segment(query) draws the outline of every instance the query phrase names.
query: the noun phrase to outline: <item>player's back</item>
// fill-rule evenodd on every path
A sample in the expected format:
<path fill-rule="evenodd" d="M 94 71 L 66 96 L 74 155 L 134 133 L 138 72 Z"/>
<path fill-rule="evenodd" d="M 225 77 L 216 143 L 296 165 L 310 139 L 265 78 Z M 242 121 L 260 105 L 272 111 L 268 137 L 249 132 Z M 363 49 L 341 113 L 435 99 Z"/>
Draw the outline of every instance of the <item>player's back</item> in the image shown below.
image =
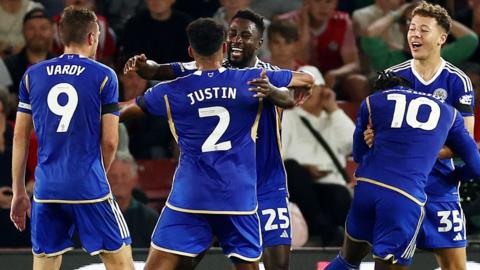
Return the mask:
<path fill-rule="evenodd" d="M 356 152 L 354 156 L 359 165 L 355 176 L 360 180 L 373 180 L 401 190 L 402 192 L 412 196 L 421 202 L 426 200 L 424 189 L 429 174 L 437 158 L 438 153 L 443 146 L 456 115 L 456 111 L 451 107 L 444 104 L 427 94 L 415 92 L 411 90 L 399 88 L 376 93 L 368 97 L 362 105 L 364 113 L 363 118 L 368 118 L 375 132 L 375 145 L 360 158 Z"/>
<path fill-rule="evenodd" d="M 214 213 L 229 212 L 239 213 L 254 212 L 256 208 L 256 173 L 255 146 L 256 134 L 262 106 L 249 90 L 248 81 L 259 78 L 261 69 L 246 69 L 242 70 L 222 68 L 214 71 L 197 71 L 190 75 L 167 83 L 159 84 L 145 94 L 144 98 L 147 111 L 157 115 L 167 115 L 171 122 L 172 131 L 177 139 L 181 153 L 178 168 L 175 175 L 174 184 L 167 203 L 169 207 L 179 210 L 189 210 Z M 291 72 L 285 71 L 273 74 L 267 71 L 270 80 L 284 86 L 288 85 L 291 79 Z M 154 106 L 163 102 L 166 106 Z"/>
<path fill-rule="evenodd" d="M 115 73 L 109 68 L 92 60 L 76 55 L 63 55 L 57 58 L 37 64 L 27 71 L 21 86 L 26 89 L 20 95 L 20 107 L 30 105 L 36 134 L 39 142 L 38 157 L 38 163 L 35 173 L 36 184 L 34 197 L 38 200 L 59 200 L 88 201 L 102 198 L 110 194 L 109 186 L 106 180 L 101 151 L 101 125 L 102 109 L 107 104 L 117 105 L 118 99 L 117 79 Z"/>

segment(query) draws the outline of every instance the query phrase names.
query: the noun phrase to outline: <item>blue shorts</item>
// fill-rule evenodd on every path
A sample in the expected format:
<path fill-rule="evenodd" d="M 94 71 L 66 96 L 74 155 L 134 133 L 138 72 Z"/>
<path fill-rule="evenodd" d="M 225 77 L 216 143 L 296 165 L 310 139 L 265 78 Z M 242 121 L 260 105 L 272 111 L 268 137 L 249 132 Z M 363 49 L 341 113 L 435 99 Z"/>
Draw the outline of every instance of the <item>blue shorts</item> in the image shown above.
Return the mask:
<path fill-rule="evenodd" d="M 459 202 L 429 202 L 427 199 L 427 204 L 425 205 L 426 215 L 422 228 L 417 241 L 417 246 L 422 249 L 451 248 L 457 248 L 466 247 L 467 243 L 465 225 L 465 219 L 463 211 Z"/>
<path fill-rule="evenodd" d="M 211 245 L 213 240 L 213 236 L 216 236 L 226 256 L 230 258 L 232 257 L 246 261 L 255 261 L 259 260 L 262 254 L 262 242 L 257 214 L 245 215 L 203 214 L 187 213 L 174 210 L 164 206 L 152 236 L 152 247 L 159 250 L 166 252 L 189 257 L 194 257 L 208 249 Z"/>
<path fill-rule="evenodd" d="M 346 227 L 346 235 L 353 241 L 357 241 L 366 242 L 372 246 L 373 258 L 388 261 L 395 264 L 406 265 L 410 265 L 416 248 L 416 239 L 420 229 L 424 216 L 424 208 L 400 193 L 387 188 L 359 181 L 356 186 L 352 205 L 347 218 Z"/>
<path fill-rule="evenodd" d="M 291 234 L 291 228 L 289 211 L 288 206 L 288 199 L 284 196 L 279 197 L 265 199 L 259 198 L 258 201 L 258 214 L 260 218 L 260 222 L 262 231 L 263 244 L 263 248 L 280 245 L 286 245 L 290 246 L 292 241 Z"/>
<path fill-rule="evenodd" d="M 118 205 L 113 199 L 109 199 L 96 203 L 73 204 L 59 203 L 38 203 L 34 201 L 32 204 L 31 227 L 32 249 L 33 253 L 38 256 L 54 256 L 59 255 L 73 248 L 72 235 L 77 232 L 81 243 L 86 251 L 92 255 L 95 255 L 102 252 L 114 252 L 126 245 L 130 245 L 131 241 L 129 231 L 126 223 Z"/>

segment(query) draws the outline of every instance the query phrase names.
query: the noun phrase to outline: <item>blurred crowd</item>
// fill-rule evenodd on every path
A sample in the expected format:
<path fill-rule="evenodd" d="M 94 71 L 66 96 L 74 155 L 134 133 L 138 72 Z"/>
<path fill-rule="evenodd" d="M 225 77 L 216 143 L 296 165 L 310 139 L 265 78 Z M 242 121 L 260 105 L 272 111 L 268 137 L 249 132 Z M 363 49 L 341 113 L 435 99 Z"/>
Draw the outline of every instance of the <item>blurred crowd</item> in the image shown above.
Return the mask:
<path fill-rule="evenodd" d="M 231 19 L 239 10 L 251 9 L 265 17 L 266 28 L 263 45 L 259 52 L 259 58 L 279 67 L 294 70 L 305 69 L 317 77 L 312 97 L 301 106 L 285 112 L 283 122 L 283 148 L 291 198 L 303 212 L 310 235 L 318 237 L 315 245 L 338 245 L 342 239 L 342 228 L 351 200 L 351 181 L 339 166 L 346 168 L 351 151 L 354 120 L 340 105 L 347 103 L 354 108 L 370 93 L 371 83 L 377 72 L 411 58 L 406 40 L 406 33 L 415 1 L 395 0 L 37 0 L 0 0 L 0 232 L 0 247 L 30 247 L 29 235 L 15 230 L 8 217 L 11 197 L 11 152 L 19 82 L 29 66 L 62 54 L 58 25 L 63 7 L 72 5 L 89 8 L 97 13 L 101 36 L 95 59 L 117 70 L 120 86 L 120 101 L 127 101 L 141 94 L 156 82 L 143 79 L 134 72 L 123 74 L 123 66 L 128 58 L 141 53 L 159 63 L 191 61 L 187 51 L 188 44 L 185 28 L 193 20 L 200 17 L 212 17 L 227 28 Z M 175 160 L 179 154 L 165 118 L 147 116 L 138 120 L 127 122 L 121 129 L 121 145 L 108 175 L 112 190 L 129 225 L 134 247 L 148 247 L 160 208 L 152 203 L 148 195 L 139 188 L 138 160 Z M 480 53 L 478 37 L 480 33 L 480 0 L 433 1 L 447 8 L 454 19 L 448 43 L 442 48 L 442 58 L 458 66 L 469 76 L 478 95 L 480 83 Z M 36 160 L 36 138 L 32 136 L 26 175 L 30 192 L 34 185 L 33 177 Z M 299 120 L 307 117 L 334 153 L 333 159 Z M 470 231 L 480 230 L 480 216 L 475 207 L 466 207 L 472 212 L 469 221 Z M 475 139 L 480 142 L 480 110 L 477 105 Z"/>

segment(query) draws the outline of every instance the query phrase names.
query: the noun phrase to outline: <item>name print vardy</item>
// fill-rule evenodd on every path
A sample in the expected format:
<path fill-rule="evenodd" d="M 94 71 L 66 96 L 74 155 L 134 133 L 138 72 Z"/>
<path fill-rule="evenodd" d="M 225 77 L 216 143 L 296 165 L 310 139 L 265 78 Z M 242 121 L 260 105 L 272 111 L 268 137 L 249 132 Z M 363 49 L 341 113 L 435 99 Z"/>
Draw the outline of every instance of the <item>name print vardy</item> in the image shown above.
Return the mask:
<path fill-rule="evenodd" d="M 201 102 L 205 100 L 214 99 L 236 99 L 236 93 L 237 89 L 236 88 L 228 87 L 213 87 L 211 88 L 201 89 L 187 95 L 190 99 L 190 105 L 196 104 L 194 103 L 196 102 Z"/>
<path fill-rule="evenodd" d="M 75 65 L 51 65 L 46 67 L 47 69 L 47 74 L 50 75 L 74 75 L 79 76 L 85 69 L 86 68 L 81 66 Z"/>

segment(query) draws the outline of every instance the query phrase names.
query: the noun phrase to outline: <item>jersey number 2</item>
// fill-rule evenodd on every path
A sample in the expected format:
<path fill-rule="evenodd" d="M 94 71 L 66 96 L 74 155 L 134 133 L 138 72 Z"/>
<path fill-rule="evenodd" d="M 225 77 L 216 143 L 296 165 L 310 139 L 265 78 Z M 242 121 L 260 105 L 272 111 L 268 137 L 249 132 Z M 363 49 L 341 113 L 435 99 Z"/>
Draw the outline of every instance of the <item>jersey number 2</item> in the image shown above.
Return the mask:
<path fill-rule="evenodd" d="M 230 116 L 228 111 L 225 107 L 215 106 L 213 107 L 201 108 L 198 110 L 200 118 L 206 117 L 210 117 L 215 116 L 219 117 L 219 121 L 217 125 L 213 131 L 210 135 L 205 141 L 202 146 L 202 152 L 223 151 L 228 150 L 232 148 L 231 141 L 227 141 L 218 143 L 219 140 L 228 128 L 230 120 Z"/>
<path fill-rule="evenodd" d="M 47 98 L 47 103 L 49 108 L 51 112 L 62 117 L 57 128 L 57 132 L 61 133 L 67 131 L 74 113 L 78 104 L 78 95 L 76 90 L 71 84 L 65 83 L 61 83 L 52 87 L 49 92 Z M 67 94 L 68 100 L 64 105 L 60 105 L 58 101 L 59 94 Z"/>
<path fill-rule="evenodd" d="M 386 99 L 395 101 L 395 108 L 391 124 L 391 128 L 401 128 L 403 121 L 405 117 L 405 110 L 406 112 L 406 120 L 407 124 L 413 128 L 418 128 L 424 130 L 431 130 L 435 129 L 438 123 L 440 116 L 440 108 L 438 104 L 432 100 L 425 97 L 419 97 L 410 101 L 407 108 L 406 100 L 406 96 L 403 94 L 389 94 Z M 427 106 L 431 109 L 427 120 L 423 122 L 418 120 L 418 113 L 421 106 Z"/>

